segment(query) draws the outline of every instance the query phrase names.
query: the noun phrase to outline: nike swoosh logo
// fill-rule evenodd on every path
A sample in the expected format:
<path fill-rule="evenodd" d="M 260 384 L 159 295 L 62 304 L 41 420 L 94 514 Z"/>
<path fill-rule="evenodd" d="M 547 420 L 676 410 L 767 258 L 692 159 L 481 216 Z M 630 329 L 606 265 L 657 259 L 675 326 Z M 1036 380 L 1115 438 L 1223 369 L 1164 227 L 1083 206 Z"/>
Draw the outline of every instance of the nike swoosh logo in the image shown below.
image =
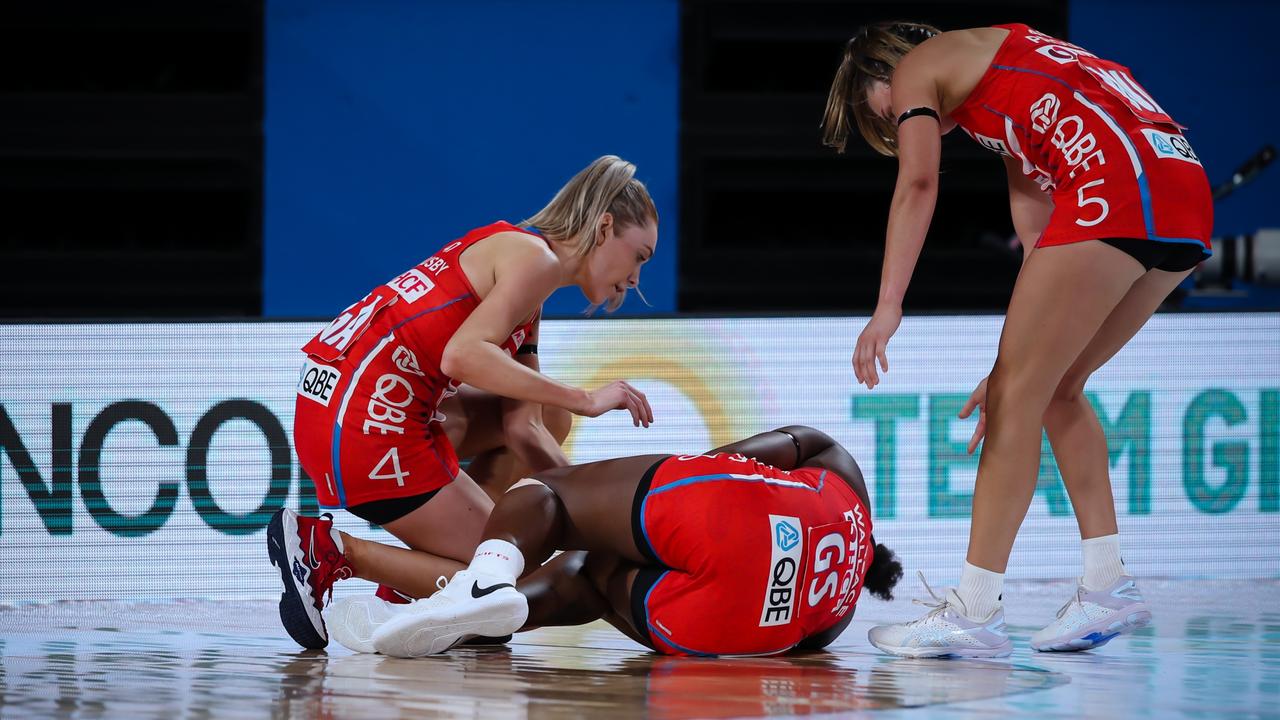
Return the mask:
<path fill-rule="evenodd" d="M 514 585 L 510 583 L 503 583 L 490 586 L 486 588 L 481 588 L 477 582 L 472 585 L 471 592 L 472 598 L 480 598 L 492 593 L 502 588 L 514 588 Z"/>
<path fill-rule="evenodd" d="M 310 533 L 307 557 L 306 558 L 309 565 L 312 569 L 317 569 L 320 567 L 320 563 L 316 558 L 314 553 L 315 541 L 315 529 L 314 525 L 310 529 Z"/>

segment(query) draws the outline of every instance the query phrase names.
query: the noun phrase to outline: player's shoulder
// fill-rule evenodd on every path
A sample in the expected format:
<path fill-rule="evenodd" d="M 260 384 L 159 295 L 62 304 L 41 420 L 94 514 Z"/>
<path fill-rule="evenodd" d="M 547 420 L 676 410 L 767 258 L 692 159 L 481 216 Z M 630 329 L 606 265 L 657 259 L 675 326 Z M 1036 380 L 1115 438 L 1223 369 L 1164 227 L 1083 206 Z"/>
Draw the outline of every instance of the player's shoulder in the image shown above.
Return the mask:
<path fill-rule="evenodd" d="M 487 244 L 499 250 L 501 254 L 519 257 L 523 261 L 544 264 L 548 262 L 557 262 L 556 256 L 545 239 L 534 233 L 517 228 L 498 231 L 484 240 Z"/>

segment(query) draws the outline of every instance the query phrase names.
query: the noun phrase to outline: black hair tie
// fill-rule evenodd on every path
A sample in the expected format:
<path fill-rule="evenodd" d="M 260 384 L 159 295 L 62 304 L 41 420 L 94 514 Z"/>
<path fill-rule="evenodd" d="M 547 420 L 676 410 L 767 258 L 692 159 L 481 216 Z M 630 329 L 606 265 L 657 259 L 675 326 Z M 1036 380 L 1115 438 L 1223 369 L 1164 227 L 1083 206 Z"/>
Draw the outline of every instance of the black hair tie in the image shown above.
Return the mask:
<path fill-rule="evenodd" d="M 938 114 L 934 109 L 927 107 L 917 107 L 904 112 L 897 118 L 897 125 L 899 126 L 908 119 L 918 116 L 926 116 L 931 117 L 940 123 L 940 118 Z"/>

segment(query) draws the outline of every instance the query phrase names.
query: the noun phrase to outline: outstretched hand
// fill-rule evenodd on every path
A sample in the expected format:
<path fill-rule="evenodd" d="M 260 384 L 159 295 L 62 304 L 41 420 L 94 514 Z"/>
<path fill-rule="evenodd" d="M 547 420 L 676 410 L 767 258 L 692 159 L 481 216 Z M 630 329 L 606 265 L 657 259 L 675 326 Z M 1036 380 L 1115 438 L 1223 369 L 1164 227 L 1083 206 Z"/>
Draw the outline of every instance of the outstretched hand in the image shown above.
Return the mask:
<path fill-rule="evenodd" d="M 625 381 L 618 380 L 588 393 L 591 402 L 581 414 L 588 417 L 596 417 L 614 409 L 625 409 L 631 414 L 634 426 L 643 426 L 647 428 L 654 420 L 653 413 L 646 395 Z"/>
<path fill-rule="evenodd" d="M 876 366 L 878 361 L 881 372 L 887 372 L 889 368 L 886 351 L 888 342 L 900 325 L 902 314 L 901 308 L 885 307 L 878 307 L 858 338 L 852 361 L 856 378 L 859 383 L 866 385 L 868 389 L 874 388 L 880 381 Z"/>
<path fill-rule="evenodd" d="M 984 378 L 971 394 L 959 413 L 958 417 L 962 419 L 968 418 L 976 407 L 980 409 L 978 423 L 968 445 L 967 454 L 972 454 L 985 436 L 986 416 L 986 398 L 988 378 Z"/>

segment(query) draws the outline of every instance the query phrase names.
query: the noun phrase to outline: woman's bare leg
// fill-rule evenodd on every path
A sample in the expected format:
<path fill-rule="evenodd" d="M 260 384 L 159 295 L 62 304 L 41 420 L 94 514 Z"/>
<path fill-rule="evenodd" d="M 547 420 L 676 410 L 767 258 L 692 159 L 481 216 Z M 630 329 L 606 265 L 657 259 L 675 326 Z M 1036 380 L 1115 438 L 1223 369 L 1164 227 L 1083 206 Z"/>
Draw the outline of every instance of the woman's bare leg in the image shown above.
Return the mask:
<path fill-rule="evenodd" d="M 667 456 L 649 455 L 623 458 L 555 469 L 539 473 L 537 482 L 510 490 L 494 509 L 484 530 L 483 538 L 502 540 L 519 547 L 525 559 L 525 575 L 537 568 L 557 549 L 599 551 L 614 554 L 639 565 L 648 561 L 635 544 L 632 532 L 632 506 L 636 491 L 644 474 L 653 464 Z"/>
<path fill-rule="evenodd" d="M 1106 439 L 1096 413 L 1084 393 L 1085 384 L 1090 376 L 1121 349 L 1148 320 L 1164 300 L 1191 271 L 1173 273 L 1152 269 L 1141 277 L 1107 319 L 1061 380 L 1045 413 L 1043 421 L 1076 515 L 1082 539 L 1113 535 L 1118 532 L 1109 471 L 1110 463 Z"/>
<path fill-rule="evenodd" d="M 444 429 L 460 458 L 470 458 L 468 473 L 495 503 L 515 481 L 543 468 L 529 468 L 508 446 L 503 426 L 502 406 L 504 398 L 464 384 L 457 394 L 442 403 L 440 409 L 445 415 Z M 572 430 L 572 415 L 562 408 L 543 406 L 543 422 L 547 429 L 561 445 Z"/>
<path fill-rule="evenodd" d="M 632 505 L 646 470 L 666 455 L 625 458 L 539 472 L 538 479 L 516 484 L 493 510 L 479 546 L 466 569 L 455 575 L 440 596 L 411 605 L 405 612 L 392 616 L 376 627 L 371 638 L 376 651 L 398 657 L 413 657 L 441 652 L 474 635 L 498 636 L 516 631 L 528 623 L 530 601 L 514 588 L 522 576 L 533 576 L 556 549 L 597 551 L 639 564 L 645 561 L 632 535 Z M 602 613 L 603 604 L 570 577 L 573 595 L 580 602 L 585 592 L 589 604 L 573 609 L 574 621 Z M 544 599 L 554 600 L 555 584 L 543 588 Z"/>
<path fill-rule="evenodd" d="M 444 401 L 440 409 L 446 416 L 444 429 L 459 458 L 473 458 L 470 467 L 423 506 L 382 527 L 407 545 L 409 550 L 344 534 L 344 545 L 359 577 L 386 585 L 414 598 L 427 597 L 436 591 L 438 577 L 451 577 L 471 559 L 495 499 L 527 470 L 515 455 L 506 448 L 502 422 L 502 397 L 464 385 L 456 395 Z M 563 442 L 571 428 L 571 415 L 562 409 L 546 407 L 543 420 L 556 438 Z"/>
<path fill-rule="evenodd" d="M 975 487 L 971 530 L 967 558 L 971 565 L 996 573 L 1004 573 L 1012 546 L 1034 492 L 1040 459 L 1041 431 L 1044 416 L 1061 380 L 1144 272 L 1142 266 L 1125 253 L 1101 242 L 1091 241 L 1039 249 L 1029 258 L 1018 279 L 1005 321 L 996 362 L 988 382 L 987 432 Z"/>
<path fill-rule="evenodd" d="M 423 505 L 404 516 L 382 527 L 406 544 L 408 549 L 362 539 L 343 533 L 344 552 L 354 567 L 358 577 L 390 586 L 412 597 L 426 597 L 437 591 L 437 579 L 442 576 L 448 578 L 464 567 L 473 555 L 493 506 L 489 498 L 466 473 L 460 471 L 458 477 Z"/>

